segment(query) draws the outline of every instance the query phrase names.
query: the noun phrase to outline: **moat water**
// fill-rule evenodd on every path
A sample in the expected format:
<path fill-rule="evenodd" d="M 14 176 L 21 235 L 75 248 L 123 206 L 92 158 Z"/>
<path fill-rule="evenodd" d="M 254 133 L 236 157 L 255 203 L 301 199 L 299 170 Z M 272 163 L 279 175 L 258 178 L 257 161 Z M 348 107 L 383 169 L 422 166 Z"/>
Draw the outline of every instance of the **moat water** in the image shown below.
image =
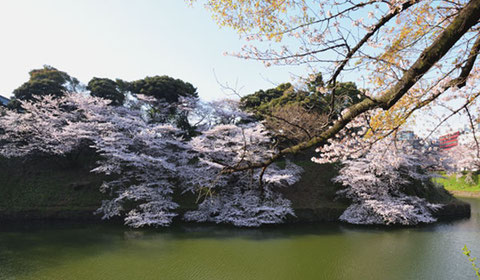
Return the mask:
<path fill-rule="evenodd" d="M 196 279 L 200 280 L 225 279 L 376 279 L 477 279 L 470 263 L 462 252 L 462 246 L 467 245 L 474 256 L 480 257 L 480 199 L 463 199 L 472 204 L 472 218 L 447 223 L 401 228 L 353 226 L 340 223 L 308 225 L 285 225 L 255 229 L 240 229 L 227 226 L 189 224 L 157 229 L 129 229 L 120 225 L 98 224 L 58 224 L 0 225 L 0 279 L 19 280 L 23 279 L 48 280 L 92 279 L 138 280 L 161 279 Z"/>

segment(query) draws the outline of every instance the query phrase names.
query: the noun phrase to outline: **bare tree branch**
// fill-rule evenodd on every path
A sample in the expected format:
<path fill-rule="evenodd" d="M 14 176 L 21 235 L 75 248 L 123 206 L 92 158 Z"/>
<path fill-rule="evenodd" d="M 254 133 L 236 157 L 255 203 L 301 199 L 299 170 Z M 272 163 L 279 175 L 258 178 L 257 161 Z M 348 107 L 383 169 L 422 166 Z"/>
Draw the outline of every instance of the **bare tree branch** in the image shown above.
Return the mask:
<path fill-rule="evenodd" d="M 473 98 L 469 99 L 460 107 L 455 110 L 452 110 L 451 114 L 450 114 L 437 124 L 433 130 L 428 134 L 426 138 L 429 138 L 433 133 L 437 129 L 446 121 L 453 116 L 459 113 L 461 110 L 466 109 L 468 110 L 467 107 L 475 98 L 480 96 L 480 92 L 474 95 Z"/>
<path fill-rule="evenodd" d="M 451 84 L 460 88 L 464 87 L 466 84 L 467 77 L 468 77 L 474 65 L 476 59 L 480 51 L 480 36 L 479 34 L 471 50 L 468 58 L 465 64 L 461 69 L 461 72 L 459 77 L 451 81 Z"/>
<path fill-rule="evenodd" d="M 346 65 L 353 56 L 372 36 L 382 27 L 388 22 L 402 11 L 406 10 L 414 4 L 420 2 L 417 0 L 411 0 L 402 4 L 402 6 L 397 8 L 390 13 L 384 16 L 372 27 L 370 31 L 366 33 L 364 37 L 349 51 L 343 60 L 337 68 L 327 84 L 335 84 L 336 79 L 343 70 Z"/>
<path fill-rule="evenodd" d="M 478 140 L 475 133 L 475 126 L 473 120 L 473 119 L 467 106 L 466 105 L 465 110 L 469 119 L 472 130 L 473 137 L 476 145 L 477 154 L 477 158 L 480 157 L 480 148 Z"/>

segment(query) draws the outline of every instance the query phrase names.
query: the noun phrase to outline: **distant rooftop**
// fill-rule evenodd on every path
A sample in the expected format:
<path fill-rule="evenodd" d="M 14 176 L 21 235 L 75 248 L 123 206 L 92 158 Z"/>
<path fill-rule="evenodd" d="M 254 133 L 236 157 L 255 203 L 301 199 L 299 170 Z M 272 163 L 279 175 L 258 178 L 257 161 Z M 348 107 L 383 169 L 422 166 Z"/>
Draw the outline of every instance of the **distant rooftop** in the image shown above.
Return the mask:
<path fill-rule="evenodd" d="M 400 131 L 397 135 L 397 140 L 406 141 L 415 140 L 416 137 L 413 131 L 406 130 L 408 131 Z"/>
<path fill-rule="evenodd" d="M 9 102 L 11 100 L 5 97 L 0 95 L 0 106 L 7 106 L 7 105 Z"/>

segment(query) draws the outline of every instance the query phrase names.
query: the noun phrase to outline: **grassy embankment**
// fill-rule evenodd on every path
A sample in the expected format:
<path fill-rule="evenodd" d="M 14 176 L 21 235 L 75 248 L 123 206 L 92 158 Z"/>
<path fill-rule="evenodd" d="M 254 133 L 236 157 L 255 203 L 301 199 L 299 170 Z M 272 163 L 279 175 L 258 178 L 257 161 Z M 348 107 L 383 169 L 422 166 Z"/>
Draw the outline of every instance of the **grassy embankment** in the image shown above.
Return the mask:
<path fill-rule="evenodd" d="M 433 181 L 443 185 L 445 189 L 446 189 L 456 196 L 471 197 L 480 197 L 480 174 L 473 173 L 471 176 L 471 181 L 467 179 L 468 173 L 464 172 L 458 179 L 456 174 L 448 175 L 444 173 L 440 173 L 445 178 L 438 178 Z"/>
<path fill-rule="evenodd" d="M 92 214 L 100 205 L 105 196 L 99 192 L 99 186 L 106 180 L 105 176 L 92 173 L 89 171 L 96 166 L 96 161 L 100 158 L 91 151 L 86 151 L 67 157 L 41 157 L 25 159 L 10 159 L 0 158 L 0 220 L 5 219 L 13 220 L 20 219 L 100 219 Z M 313 222 L 320 221 L 335 221 L 348 206 L 349 201 L 336 199 L 336 193 L 341 187 L 330 182 L 337 172 L 333 165 L 319 165 L 310 161 L 311 152 L 303 155 L 296 155 L 291 159 L 305 170 L 300 181 L 293 186 L 284 188 L 280 191 L 291 201 L 297 217 L 297 221 Z M 433 185 L 429 187 L 420 189 L 412 185 L 405 192 L 427 198 L 430 202 L 449 203 L 453 198 L 442 189 Z M 179 213 L 194 208 L 196 196 L 174 194 L 174 200 L 180 204 Z"/>
<path fill-rule="evenodd" d="M 26 159 L 12 159 L 0 158 L 0 219 L 14 220 L 18 219 L 39 218 L 76 218 L 80 219 L 93 217 L 92 212 L 99 207 L 103 196 L 97 189 L 102 183 L 104 178 L 89 171 L 98 159 L 93 153 L 82 153 L 79 157 L 38 157 Z"/>
<path fill-rule="evenodd" d="M 71 155 L 67 157 L 37 157 L 25 159 L 12 159 L 0 158 L 0 220 L 30 219 L 99 219 L 92 214 L 100 205 L 105 196 L 99 192 L 99 187 L 107 178 L 102 175 L 91 173 L 90 170 L 95 167 L 98 156 L 88 150 L 76 155 Z M 335 220 L 348 205 L 343 202 L 334 200 L 335 193 L 339 188 L 329 182 L 335 172 L 334 167 L 328 166 L 319 169 L 317 165 L 305 158 L 298 158 L 294 160 L 305 169 L 301 181 L 294 186 L 281 189 L 286 197 L 290 199 L 299 218 L 312 221 L 323 220 Z M 180 204 L 179 213 L 194 208 L 196 196 L 174 194 L 174 200 Z"/>

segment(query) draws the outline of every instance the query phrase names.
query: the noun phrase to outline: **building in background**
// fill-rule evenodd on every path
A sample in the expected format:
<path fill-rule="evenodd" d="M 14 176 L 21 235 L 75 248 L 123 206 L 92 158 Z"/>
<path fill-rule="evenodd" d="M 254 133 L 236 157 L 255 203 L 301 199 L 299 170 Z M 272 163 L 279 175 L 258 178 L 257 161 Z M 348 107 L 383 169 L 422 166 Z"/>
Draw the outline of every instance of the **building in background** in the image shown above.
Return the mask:
<path fill-rule="evenodd" d="M 398 132 L 397 136 L 397 140 L 404 141 L 411 141 L 417 138 L 414 133 L 415 132 L 408 130 L 404 130 L 406 131 L 402 131 Z"/>
<path fill-rule="evenodd" d="M 396 136 L 396 140 L 398 141 L 402 141 L 407 142 L 411 145 L 416 149 L 420 149 L 423 147 L 432 145 L 432 143 L 424 141 L 413 132 L 414 131 L 408 130 L 402 130 L 404 131 L 399 131 Z"/>
<path fill-rule="evenodd" d="M 10 99 L 9 99 L 5 97 L 0 95 L 0 106 L 2 106 L 6 107 L 9 102 L 10 102 Z"/>
<path fill-rule="evenodd" d="M 444 135 L 439 137 L 439 141 L 438 139 L 439 144 L 439 148 L 442 150 L 448 150 L 454 147 L 458 146 L 458 139 L 460 135 L 460 133 L 458 130 L 457 132 Z"/>

